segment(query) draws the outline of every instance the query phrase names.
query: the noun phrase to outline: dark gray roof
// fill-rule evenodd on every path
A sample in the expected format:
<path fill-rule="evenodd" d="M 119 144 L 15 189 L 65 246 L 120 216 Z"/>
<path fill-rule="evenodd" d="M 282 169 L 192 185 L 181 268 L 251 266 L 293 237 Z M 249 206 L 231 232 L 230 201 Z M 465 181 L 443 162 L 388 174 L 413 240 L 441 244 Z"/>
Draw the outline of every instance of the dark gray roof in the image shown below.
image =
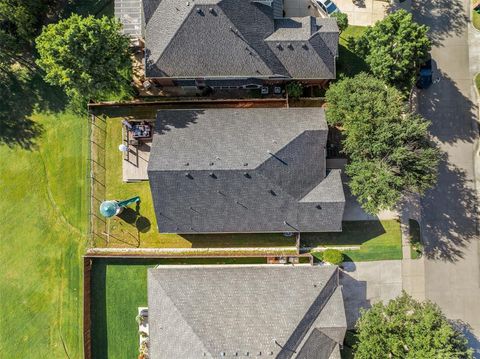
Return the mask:
<path fill-rule="evenodd" d="M 253 169 L 272 157 L 270 153 L 276 153 L 296 138 L 306 132 L 315 131 L 320 145 L 325 146 L 328 130 L 323 109 L 317 108 L 261 108 L 243 109 L 220 108 L 216 109 L 190 110 L 160 110 L 157 114 L 156 134 L 153 146 L 162 149 L 158 151 L 152 151 L 149 162 L 149 170 L 182 170 Z"/>
<path fill-rule="evenodd" d="M 174 78 L 191 77 L 276 77 L 316 79 L 335 79 L 335 58 L 338 46 L 338 28 L 334 19 L 297 18 L 290 21 L 278 18 L 281 11 L 279 1 L 273 1 L 271 6 L 264 3 L 247 0 L 205 0 L 187 1 L 165 0 L 144 0 L 143 4 L 146 48 L 146 77 L 170 77 Z M 277 42 L 287 42 L 277 47 Z M 325 32 L 322 27 L 330 30 Z"/>
<path fill-rule="evenodd" d="M 166 233 L 269 232 L 302 231 L 306 232 L 329 231 L 340 231 L 345 200 L 339 171 L 325 171 L 325 149 L 328 129 L 325 121 L 323 108 L 262 109 L 246 109 L 160 110 L 158 115 L 148 168 L 150 184 L 159 230 Z"/>
<path fill-rule="evenodd" d="M 148 295 L 150 339 L 150 354 L 152 359 L 169 358 L 188 359 L 234 357 L 247 357 L 329 359 L 343 340 L 346 328 L 346 322 L 341 289 L 338 285 L 337 267 L 303 266 L 163 266 L 148 271 Z M 305 356 L 301 354 L 316 348 L 316 356 Z M 334 338 L 327 333 L 334 328 L 339 334 Z"/>

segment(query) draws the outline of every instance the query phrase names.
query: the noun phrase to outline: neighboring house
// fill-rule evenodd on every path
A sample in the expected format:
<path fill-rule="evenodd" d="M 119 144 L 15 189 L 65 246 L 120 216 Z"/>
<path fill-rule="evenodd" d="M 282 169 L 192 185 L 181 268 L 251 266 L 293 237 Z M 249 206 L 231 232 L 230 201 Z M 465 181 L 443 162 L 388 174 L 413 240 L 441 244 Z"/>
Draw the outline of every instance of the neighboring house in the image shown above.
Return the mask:
<path fill-rule="evenodd" d="M 336 59 L 338 55 L 339 30 L 335 19 L 311 17 L 283 18 L 283 0 L 181 0 L 144 0 L 141 15 L 137 8 L 141 6 L 139 0 L 116 0 L 116 13 L 127 27 L 126 31 L 133 35 L 141 34 L 145 43 L 145 76 L 152 82 L 162 85 L 170 86 L 174 85 L 198 87 L 246 87 L 264 84 L 273 84 L 296 79 L 308 84 L 323 85 L 336 77 Z M 123 8 L 121 3 L 128 3 Z M 136 25 L 131 24 L 133 19 Z M 141 27 L 137 24 L 141 21 Z"/>
<path fill-rule="evenodd" d="M 339 170 L 327 170 L 325 157 L 328 129 L 323 108 L 231 108 L 227 109 L 181 110 L 159 110 L 148 166 L 148 174 L 159 231 L 166 233 L 310 232 L 340 231 L 345 199 Z"/>
<path fill-rule="evenodd" d="M 205 358 L 340 359 L 340 346 L 343 342 L 347 326 L 341 285 L 339 287 L 338 268 L 331 266 L 250 266 L 233 265 L 229 266 L 162 266 L 148 271 L 148 291 L 149 355 L 151 359 L 171 358 L 194 359 Z"/>

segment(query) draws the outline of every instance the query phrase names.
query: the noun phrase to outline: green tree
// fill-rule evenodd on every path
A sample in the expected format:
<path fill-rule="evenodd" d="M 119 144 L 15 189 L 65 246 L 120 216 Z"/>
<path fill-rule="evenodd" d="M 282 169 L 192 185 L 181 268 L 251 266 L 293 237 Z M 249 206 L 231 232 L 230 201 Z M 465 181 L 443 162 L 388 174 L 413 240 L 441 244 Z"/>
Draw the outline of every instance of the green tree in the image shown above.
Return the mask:
<path fill-rule="evenodd" d="M 326 93 L 327 105 L 327 120 L 329 124 L 339 126 L 344 133 L 343 148 L 350 160 L 346 167 L 346 173 L 350 176 L 349 187 L 367 213 L 376 214 L 381 210 L 393 208 L 405 193 L 412 192 L 422 194 L 436 183 L 439 150 L 429 142 L 428 132 L 429 122 L 418 115 L 408 112 L 402 95 L 399 91 L 370 75 L 362 73 L 353 78 L 346 78 L 332 85 Z"/>
<path fill-rule="evenodd" d="M 98 100 L 106 99 L 114 93 L 122 93 L 127 91 L 131 77 L 131 60 L 129 52 L 129 39 L 120 33 L 121 25 L 116 19 L 106 17 L 98 18 L 74 15 L 55 24 L 47 25 L 37 39 L 37 49 L 40 57 L 36 63 L 46 72 L 45 81 L 53 85 L 61 86 L 72 99 L 76 100 L 80 99 L 85 100 L 89 99 Z"/>
<path fill-rule="evenodd" d="M 338 12 L 334 13 L 331 16 L 337 20 L 337 22 L 339 29 L 340 33 L 344 31 L 348 26 L 348 17 L 346 13 Z"/>
<path fill-rule="evenodd" d="M 8 58 L 10 62 L 18 62 L 29 67 L 33 65 L 32 61 L 33 57 L 34 40 L 40 32 L 43 25 L 50 21 L 54 21 L 58 16 L 66 1 L 54 0 L 0 0 L 0 57 Z"/>
<path fill-rule="evenodd" d="M 384 358 L 427 359 L 450 358 L 466 359 L 473 357 L 472 350 L 468 348 L 468 344 L 466 338 L 450 324 L 438 306 L 430 302 L 418 302 L 404 292 L 386 305 L 380 302 L 373 305 L 371 309 L 362 311 L 361 316 L 356 325 L 358 341 L 354 348 L 356 359 Z"/>
<path fill-rule="evenodd" d="M 431 42 L 427 35 L 428 27 L 417 23 L 413 21 L 412 14 L 403 10 L 398 10 L 389 15 L 381 21 L 379 21 L 373 26 L 368 28 L 360 38 L 350 41 L 350 47 L 363 58 L 370 67 L 373 74 L 391 84 L 405 91 L 410 89 L 415 82 L 417 70 L 421 64 L 427 60 L 429 52 L 431 48 Z"/>

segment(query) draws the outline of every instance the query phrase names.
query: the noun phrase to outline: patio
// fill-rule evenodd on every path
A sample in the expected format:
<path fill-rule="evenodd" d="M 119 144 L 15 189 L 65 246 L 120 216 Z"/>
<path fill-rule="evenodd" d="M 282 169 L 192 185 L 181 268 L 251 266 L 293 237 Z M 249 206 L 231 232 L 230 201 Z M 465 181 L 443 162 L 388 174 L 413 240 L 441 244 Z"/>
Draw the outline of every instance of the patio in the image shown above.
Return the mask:
<path fill-rule="evenodd" d="M 124 182 L 135 182 L 148 180 L 148 175 L 147 170 L 152 140 L 153 126 L 153 122 L 149 121 L 141 121 L 129 122 L 124 119 L 122 129 L 122 143 L 123 149 L 122 174 L 122 178 Z M 147 137 L 136 136 L 132 129 L 134 128 L 129 129 L 127 124 L 133 125 L 135 128 L 139 126 L 145 126 L 150 127 L 149 132 Z M 147 124 L 140 125 L 145 122 Z"/>

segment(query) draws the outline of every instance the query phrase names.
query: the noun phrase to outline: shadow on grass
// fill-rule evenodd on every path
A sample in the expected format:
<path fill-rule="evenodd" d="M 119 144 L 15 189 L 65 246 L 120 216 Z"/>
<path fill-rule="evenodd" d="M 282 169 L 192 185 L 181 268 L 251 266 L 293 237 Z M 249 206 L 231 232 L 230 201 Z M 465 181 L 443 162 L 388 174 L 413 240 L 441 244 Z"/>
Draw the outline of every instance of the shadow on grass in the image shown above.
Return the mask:
<path fill-rule="evenodd" d="M 106 307 L 106 272 L 107 262 L 102 260 L 96 260 L 91 273 L 91 335 L 91 343 L 93 358 L 108 358 L 107 322 Z"/>
<path fill-rule="evenodd" d="M 222 233 L 220 234 L 182 234 L 181 236 L 191 243 L 191 248 L 209 248 L 230 247 L 234 248 L 251 247 L 280 247 L 295 246 L 295 237 L 285 237 L 280 233 L 250 233 L 242 234 L 238 233 L 234 234 L 226 234 Z"/>
<path fill-rule="evenodd" d="M 337 78 L 344 76 L 348 77 L 352 77 L 362 72 L 369 72 L 369 67 L 362 57 L 359 56 L 349 49 L 347 46 L 340 44 L 339 47 L 339 55 L 337 65 Z"/>
<path fill-rule="evenodd" d="M 34 121 L 30 118 L 35 111 L 44 112 L 59 112 L 64 111 L 68 102 L 66 97 L 61 89 L 46 84 L 38 73 L 30 74 L 20 71 L 8 71 L 0 73 L 0 142 L 5 144 L 10 147 L 19 147 L 24 149 L 31 150 L 35 148 L 37 138 L 41 136 L 44 130 L 42 125 Z"/>
<path fill-rule="evenodd" d="M 385 229 L 382 222 L 373 220 L 371 221 L 353 221 L 343 222 L 342 227 L 342 232 L 316 233 L 302 233 L 301 238 L 302 246 L 310 247 L 323 246 L 323 245 L 328 246 L 336 245 L 341 246 L 356 245 L 360 245 L 370 240 L 380 236 L 386 233 Z"/>

